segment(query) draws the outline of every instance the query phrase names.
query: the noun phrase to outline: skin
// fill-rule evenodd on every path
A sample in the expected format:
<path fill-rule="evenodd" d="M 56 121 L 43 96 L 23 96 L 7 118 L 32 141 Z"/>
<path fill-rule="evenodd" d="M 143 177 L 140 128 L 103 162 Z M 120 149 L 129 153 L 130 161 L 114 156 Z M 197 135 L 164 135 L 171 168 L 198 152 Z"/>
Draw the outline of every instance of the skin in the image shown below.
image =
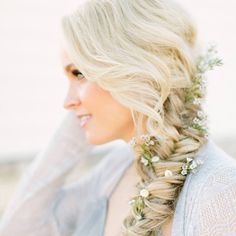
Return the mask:
<path fill-rule="evenodd" d="M 113 98 L 109 91 L 102 89 L 96 82 L 87 80 L 69 59 L 69 58 L 64 51 L 62 54 L 62 62 L 67 79 L 68 77 L 69 86 L 66 97 L 64 103 L 64 108 L 69 110 L 73 110 L 75 114 L 92 114 L 92 119 L 82 128 L 85 133 L 87 140 L 90 144 L 101 144 L 118 139 L 121 139 L 127 142 L 133 137 L 135 131 L 131 113 L 129 109 L 121 104 Z"/>

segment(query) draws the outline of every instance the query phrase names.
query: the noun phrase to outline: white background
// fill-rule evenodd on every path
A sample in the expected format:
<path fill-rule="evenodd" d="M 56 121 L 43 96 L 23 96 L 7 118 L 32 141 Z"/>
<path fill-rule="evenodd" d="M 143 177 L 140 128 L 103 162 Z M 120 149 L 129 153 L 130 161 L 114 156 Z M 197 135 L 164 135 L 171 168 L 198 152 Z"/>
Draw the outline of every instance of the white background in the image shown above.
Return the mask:
<path fill-rule="evenodd" d="M 50 1 L 42 0 L 38 1 L 24 0 L 1 0 L 0 5 L 0 160 L 25 157 L 31 153 L 36 152 L 46 144 L 55 128 L 61 120 L 65 112 L 62 106 L 67 87 L 67 82 L 60 67 L 60 35 L 59 30 L 60 18 L 68 7 L 68 9 L 73 5 L 68 1 Z M 209 118 L 210 131 L 213 137 L 224 139 L 226 137 L 235 137 L 236 133 L 236 89 L 235 75 L 236 61 L 236 0 L 197 0 L 179 0 L 190 13 L 198 26 L 200 40 L 204 43 L 214 42 L 218 45 L 219 55 L 224 59 L 224 66 L 209 74 L 208 79 L 208 90 L 205 108 Z"/>

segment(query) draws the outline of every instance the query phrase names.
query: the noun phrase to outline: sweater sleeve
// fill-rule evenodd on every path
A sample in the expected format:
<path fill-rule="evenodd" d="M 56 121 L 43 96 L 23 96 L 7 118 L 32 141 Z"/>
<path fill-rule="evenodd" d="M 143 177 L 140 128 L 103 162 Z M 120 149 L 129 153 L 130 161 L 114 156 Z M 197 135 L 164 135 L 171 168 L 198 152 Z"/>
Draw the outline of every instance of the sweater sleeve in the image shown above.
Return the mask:
<path fill-rule="evenodd" d="M 0 231 L 0 236 L 11 236 L 52 235 L 54 236 L 59 235 L 54 221 L 50 219 L 50 213 L 53 203 L 58 196 L 65 181 L 67 176 L 75 166 L 87 158 L 91 149 L 90 145 L 86 143 L 84 135 L 81 131 L 78 120 L 70 111 L 56 130 L 46 148 L 39 153 L 23 175 L 18 186 L 16 191 L 3 215 L 1 220 Z"/>
<path fill-rule="evenodd" d="M 236 235 L 236 169 L 228 169 L 224 174 L 220 175 L 220 174 L 214 178 L 214 186 L 209 186 L 209 190 L 212 194 L 208 194 L 208 199 L 204 199 L 201 203 L 199 210 L 198 218 L 195 230 L 194 236 L 213 236 L 211 235 L 220 236 L 231 236 Z M 212 189 L 218 189 L 218 191 L 212 191 Z M 206 187 L 204 191 L 207 191 Z M 221 186 L 220 188 L 217 186 Z"/>

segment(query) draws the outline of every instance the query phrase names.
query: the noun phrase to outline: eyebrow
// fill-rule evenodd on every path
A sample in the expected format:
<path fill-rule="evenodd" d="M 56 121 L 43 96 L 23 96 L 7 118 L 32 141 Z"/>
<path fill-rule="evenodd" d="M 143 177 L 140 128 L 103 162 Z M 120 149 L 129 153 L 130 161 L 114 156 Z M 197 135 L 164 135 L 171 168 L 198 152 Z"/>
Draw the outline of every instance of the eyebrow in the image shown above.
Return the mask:
<path fill-rule="evenodd" d="M 80 73 L 83 75 L 83 74 L 80 70 L 76 68 L 73 63 L 71 63 L 65 66 L 64 67 L 64 71 L 67 75 L 70 71 L 71 67 L 75 67 L 75 69 Z"/>
<path fill-rule="evenodd" d="M 69 72 L 69 71 L 73 65 L 71 62 L 70 64 L 69 64 L 65 66 L 64 65 L 64 70 L 65 72 Z"/>

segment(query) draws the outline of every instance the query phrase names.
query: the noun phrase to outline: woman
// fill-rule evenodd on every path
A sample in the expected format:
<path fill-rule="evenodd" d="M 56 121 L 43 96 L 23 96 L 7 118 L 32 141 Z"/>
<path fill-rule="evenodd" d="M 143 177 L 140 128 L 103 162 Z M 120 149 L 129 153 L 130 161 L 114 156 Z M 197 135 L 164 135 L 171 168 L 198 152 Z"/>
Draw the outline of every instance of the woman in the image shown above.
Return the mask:
<path fill-rule="evenodd" d="M 63 18 L 62 25 L 64 40 L 64 52 L 63 61 L 69 84 L 69 88 L 64 107 L 70 111 L 46 149 L 40 153 L 25 176 L 19 189 L 5 213 L 1 227 L 1 235 L 25 235 L 95 236 L 138 235 L 189 236 L 236 235 L 236 162 L 215 144 L 209 137 L 206 125 L 206 118 L 202 109 L 202 100 L 204 96 L 204 74 L 208 69 L 220 64 L 220 60 L 214 57 L 214 51 L 212 47 L 204 57 L 199 57 L 196 41 L 196 30 L 188 15 L 175 3 L 165 0 L 132 1 L 128 0 L 87 0 L 72 14 Z M 99 163 L 87 174 L 72 184 L 68 184 L 67 177 L 75 165 L 81 164 L 84 159 L 101 156 Z M 105 150 L 99 149 L 99 145 L 108 143 L 121 138 L 132 147 L 115 145 Z"/>

